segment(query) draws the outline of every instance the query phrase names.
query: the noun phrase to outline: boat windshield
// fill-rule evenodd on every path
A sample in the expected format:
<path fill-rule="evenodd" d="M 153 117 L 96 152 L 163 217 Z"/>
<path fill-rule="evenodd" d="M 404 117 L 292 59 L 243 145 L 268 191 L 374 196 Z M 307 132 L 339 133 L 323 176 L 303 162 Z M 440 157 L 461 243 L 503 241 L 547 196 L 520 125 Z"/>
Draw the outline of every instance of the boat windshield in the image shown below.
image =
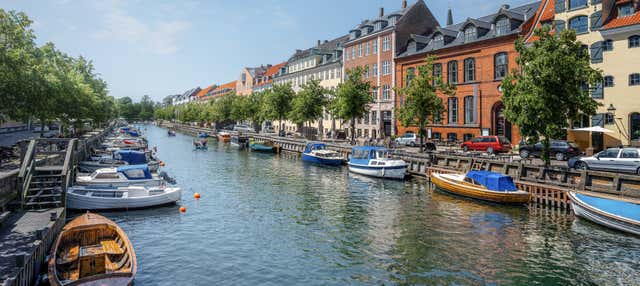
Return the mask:
<path fill-rule="evenodd" d="M 312 147 L 312 150 L 326 150 L 326 147 L 323 145 L 316 145 Z"/>

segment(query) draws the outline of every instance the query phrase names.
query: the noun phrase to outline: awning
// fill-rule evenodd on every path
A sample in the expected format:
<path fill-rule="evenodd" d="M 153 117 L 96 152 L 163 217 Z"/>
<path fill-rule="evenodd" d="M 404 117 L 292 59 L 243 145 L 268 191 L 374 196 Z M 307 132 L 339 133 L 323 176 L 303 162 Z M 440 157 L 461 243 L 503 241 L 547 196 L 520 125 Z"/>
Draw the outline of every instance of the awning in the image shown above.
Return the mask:
<path fill-rule="evenodd" d="M 614 131 L 604 128 L 600 126 L 595 126 L 591 127 L 581 128 L 576 129 L 572 129 L 572 131 L 578 131 L 591 132 L 610 133 L 614 133 Z"/>

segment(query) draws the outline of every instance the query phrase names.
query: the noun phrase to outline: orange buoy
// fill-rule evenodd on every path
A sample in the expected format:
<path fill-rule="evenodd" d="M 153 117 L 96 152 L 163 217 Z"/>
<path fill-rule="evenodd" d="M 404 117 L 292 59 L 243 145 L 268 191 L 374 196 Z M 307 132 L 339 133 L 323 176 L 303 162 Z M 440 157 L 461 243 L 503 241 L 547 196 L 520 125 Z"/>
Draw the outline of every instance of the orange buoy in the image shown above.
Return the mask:
<path fill-rule="evenodd" d="M 196 192 L 194 195 L 195 200 L 196 199 L 200 199 L 201 197 L 201 195 L 200 194 Z"/>
<path fill-rule="evenodd" d="M 179 209 L 179 210 L 181 213 L 185 213 L 187 209 L 185 208 L 187 207 L 181 206 Z"/>

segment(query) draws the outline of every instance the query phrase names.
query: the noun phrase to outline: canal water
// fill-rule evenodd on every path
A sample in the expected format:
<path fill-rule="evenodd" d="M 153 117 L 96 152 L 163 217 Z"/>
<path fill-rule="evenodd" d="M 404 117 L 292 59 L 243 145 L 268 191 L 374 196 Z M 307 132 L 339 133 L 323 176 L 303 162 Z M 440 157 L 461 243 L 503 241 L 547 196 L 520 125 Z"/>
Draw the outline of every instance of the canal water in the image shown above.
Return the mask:
<path fill-rule="evenodd" d="M 292 156 L 280 156 L 247 152 L 212 140 L 209 151 L 193 151 L 191 137 L 181 134 L 168 138 L 165 129 L 147 125 L 147 136 L 151 146 L 156 145 L 161 159 L 168 164 L 163 169 L 176 178 L 183 191 L 181 204 L 187 208 L 186 214 L 179 213 L 178 206 L 136 211 L 105 213 L 128 233 L 138 257 L 137 285 L 604 285 L 640 285 L 640 239 L 603 228 L 556 210 L 498 206 L 451 196 L 428 188 L 422 179 L 403 182 L 374 179 L 349 174 L 346 167 L 334 168 L 307 164 Z M 203 195 L 199 201 L 192 198 L 195 191 Z"/>

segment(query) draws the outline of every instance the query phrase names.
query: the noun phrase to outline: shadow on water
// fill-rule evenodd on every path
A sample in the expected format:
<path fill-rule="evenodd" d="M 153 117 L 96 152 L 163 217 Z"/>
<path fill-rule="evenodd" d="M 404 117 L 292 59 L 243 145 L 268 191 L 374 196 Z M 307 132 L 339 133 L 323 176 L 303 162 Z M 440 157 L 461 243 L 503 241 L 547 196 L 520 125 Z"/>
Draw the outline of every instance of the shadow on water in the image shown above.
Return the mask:
<path fill-rule="evenodd" d="M 610 231 L 581 220 L 574 220 L 570 214 L 531 207 L 499 206 L 456 197 L 429 189 L 423 180 L 390 181 L 349 174 L 346 167 L 330 167 L 304 163 L 297 156 L 254 153 L 210 140 L 209 151 L 193 151 L 191 137 L 182 134 L 169 138 L 164 129 L 149 126 L 147 135 L 151 145 L 157 145 L 160 158 L 168 164 L 163 169 L 176 178 L 183 191 L 182 203 L 188 211 L 181 215 L 175 207 L 105 214 L 120 224 L 130 236 L 139 259 L 139 270 L 135 285 L 445 285 L 605 285 L 632 284 L 640 281 L 636 270 L 640 268 L 640 242 L 637 238 Z M 202 194 L 202 200 L 192 199 L 195 192 Z"/>

